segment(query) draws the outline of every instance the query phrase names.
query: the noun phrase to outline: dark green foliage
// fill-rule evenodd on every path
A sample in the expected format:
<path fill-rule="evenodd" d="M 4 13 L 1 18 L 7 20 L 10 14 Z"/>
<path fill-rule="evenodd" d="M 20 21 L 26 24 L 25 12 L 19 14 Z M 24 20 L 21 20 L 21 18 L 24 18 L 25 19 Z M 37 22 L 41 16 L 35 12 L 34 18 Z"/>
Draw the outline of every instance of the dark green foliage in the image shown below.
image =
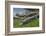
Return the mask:
<path fill-rule="evenodd" d="M 22 23 L 21 20 L 17 19 L 14 19 L 14 23 L 13 24 L 14 28 L 17 28 L 22 27 L 20 28 L 25 27 L 38 27 L 39 25 L 39 18 L 35 19 L 37 18 L 34 18 L 26 22 Z"/>

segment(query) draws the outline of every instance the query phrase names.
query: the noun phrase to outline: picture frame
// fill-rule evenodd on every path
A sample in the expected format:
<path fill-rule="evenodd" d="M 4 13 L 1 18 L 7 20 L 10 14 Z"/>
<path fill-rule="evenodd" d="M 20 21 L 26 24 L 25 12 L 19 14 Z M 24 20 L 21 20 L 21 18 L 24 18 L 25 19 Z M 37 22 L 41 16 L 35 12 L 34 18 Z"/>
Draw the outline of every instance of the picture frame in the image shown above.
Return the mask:
<path fill-rule="evenodd" d="M 14 1 L 6 1 L 5 4 L 5 32 L 7 36 L 10 35 L 16 35 L 27 34 L 31 34 L 44 33 L 45 31 L 45 3 L 38 3 L 30 2 L 26 2 Z M 32 10 L 37 10 L 41 13 L 39 13 L 40 19 L 39 18 L 40 24 L 39 25 L 41 26 L 37 27 L 28 27 L 24 28 L 26 27 L 22 28 L 21 27 L 17 28 L 12 28 L 14 27 L 13 24 L 13 16 L 14 12 L 13 14 L 13 9 L 14 7 L 16 11 L 17 8 L 18 12 L 20 8 L 24 9 L 22 8 L 26 9 L 24 8 Z M 19 9 L 18 10 L 18 8 L 19 8 Z M 18 21 L 17 20 L 17 22 L 18 22 Z"/>

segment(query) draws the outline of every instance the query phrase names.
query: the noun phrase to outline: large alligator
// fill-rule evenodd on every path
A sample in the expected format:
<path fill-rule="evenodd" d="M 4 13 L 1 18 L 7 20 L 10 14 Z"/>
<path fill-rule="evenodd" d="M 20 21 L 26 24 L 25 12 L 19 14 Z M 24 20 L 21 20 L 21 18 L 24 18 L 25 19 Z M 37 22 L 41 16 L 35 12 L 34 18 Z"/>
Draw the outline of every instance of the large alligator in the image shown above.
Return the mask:
<path fill-rule="evenodd" d="M 35 17 L 39 16 L 39 13 L 37 12 L 31 12 L 29 13 L 24 15 L 20 15 L 13 17 L 16 19 L 20 19 L 22 23 L 22 24 L 26 22 L 31 19 L 35 18 Z M 33 14 L 32 16 L 28 16 L 32 14 Z M 22 18 L 21 18 L 19 17 L 24 17 Z M 23 18 L 25 17 L 27 18 Z"/>

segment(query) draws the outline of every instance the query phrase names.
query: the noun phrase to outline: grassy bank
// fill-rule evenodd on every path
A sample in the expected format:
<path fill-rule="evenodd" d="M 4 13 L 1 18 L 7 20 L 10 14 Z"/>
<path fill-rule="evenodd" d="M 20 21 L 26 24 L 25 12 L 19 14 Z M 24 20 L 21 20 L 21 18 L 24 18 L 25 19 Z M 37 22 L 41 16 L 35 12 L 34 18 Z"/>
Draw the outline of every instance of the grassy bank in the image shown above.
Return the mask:
<path fill-rule="evenodd" d="M 38 27 L 39 25 L 39 19 L 37 18 L 38 19 L 35 18 L 33 19 L 28 21 L 22 24 L 20 20 L 18 19 L 14 19 L 14 23 L 13 24 L 14 28 L 23 27 Z"/>

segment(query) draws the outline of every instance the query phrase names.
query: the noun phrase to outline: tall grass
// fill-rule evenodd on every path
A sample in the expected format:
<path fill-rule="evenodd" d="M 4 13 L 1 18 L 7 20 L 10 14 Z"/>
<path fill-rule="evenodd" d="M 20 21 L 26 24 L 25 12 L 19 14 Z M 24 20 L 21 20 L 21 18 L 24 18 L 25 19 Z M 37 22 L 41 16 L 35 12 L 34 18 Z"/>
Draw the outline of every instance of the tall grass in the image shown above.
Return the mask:
<path fill-rule="evenodd" d="M 39 18 L 36 19 L 35 17 L 34 19 L 32 19 L 22 24 L 21 22 L 22 21 L 18 19 L 14 19 L 14 23 L 13 24 L 14 28 L 23 27 L 38 27 L 39 25 Z"/>

